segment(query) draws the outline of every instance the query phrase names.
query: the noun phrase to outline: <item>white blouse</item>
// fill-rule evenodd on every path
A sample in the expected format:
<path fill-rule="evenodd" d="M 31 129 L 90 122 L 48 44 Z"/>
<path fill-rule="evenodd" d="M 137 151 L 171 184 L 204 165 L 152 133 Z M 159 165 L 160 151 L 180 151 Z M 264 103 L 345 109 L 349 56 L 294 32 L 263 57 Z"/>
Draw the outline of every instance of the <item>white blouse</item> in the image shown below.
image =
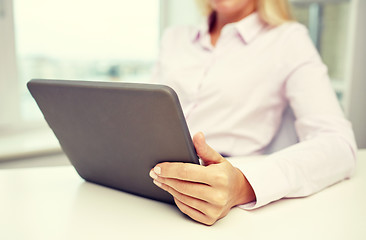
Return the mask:
<path fill-rule="evenodd" d="M 225 26 L 215 47 L 211 45 L 207 26 L 193 27 L 175 27 L 167 30 L 163 36 L 160 54 L 155 70 L 152 81 L 170 86 L 176 91 L 180 100 L 191 134 L 201 131 L 205 134 L 208 144 L 221 153 L 228 156 L 240 156 L 259 155 L 271 141 L 280 125 L 283 111 L 289 104 L 296 117 L 295 125 L 300 142 L 290 147 L 256 161 L 238 163 L 234 165 L 241 170 L 252 186 L 256 195 L 257 202 L 240 206 L 246 209 L 256 208 L 284 197 L 300 197 L 312 194 L 351 175 L 355 168 L 357 148 L 350 123 L 345 119 L 330 83 L 326 67 L 322 62 L 308 35 L 306 28 L 298 23 L 292 22 L 273 28 L 263 23 L 256 12 L 242 20 Z"/>

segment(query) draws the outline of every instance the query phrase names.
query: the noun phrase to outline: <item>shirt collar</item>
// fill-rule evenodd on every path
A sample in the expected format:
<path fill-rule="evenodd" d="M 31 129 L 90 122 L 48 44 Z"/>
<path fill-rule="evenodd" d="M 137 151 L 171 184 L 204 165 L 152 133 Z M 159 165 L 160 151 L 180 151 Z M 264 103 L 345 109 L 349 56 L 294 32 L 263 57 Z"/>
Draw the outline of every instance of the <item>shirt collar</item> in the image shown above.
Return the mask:
<path fill-rule="evenodd" d="M 254 40 L 257 35 L 266 25 L 260 18 L 257 12 L 255 12 L 241 20 L 237 22 L 228 24 L 223 28 L 223 32 L 225 28 L 235 28 L 238 33 L 241 37 L 244 42 L 244 43 L 248 44 Z M 205 24 L 201 24 L 198 28 L 196 28 L 192 34 L 192 41 L 197 41 L 205 37 L 205 35 L 208 35 L 209 31 L 209 26 L 212 21 L 212 16 L 210 16 L 207 20 Z"/>
<path fill-rule="evenodd" d="M 209 16 L 207 20 L 206 18 L 206 22 L 199 25 L 197 26 L 199 27 L 194 28 L 192 34 L 192 40 L 193 42 L 198 41 L 198 40 L 203 38 L 203 36 L 208 34 L 209 30 L 209 26 L 211 21 L 212 16 Z"/>

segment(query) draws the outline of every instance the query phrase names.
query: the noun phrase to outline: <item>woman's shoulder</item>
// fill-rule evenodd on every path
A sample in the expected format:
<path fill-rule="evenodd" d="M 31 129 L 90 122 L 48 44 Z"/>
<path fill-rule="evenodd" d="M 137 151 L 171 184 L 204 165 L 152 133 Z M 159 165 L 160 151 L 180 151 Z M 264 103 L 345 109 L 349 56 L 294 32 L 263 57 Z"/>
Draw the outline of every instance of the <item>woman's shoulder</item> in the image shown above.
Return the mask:
<path fill-rule="evenodd" d="M 311 39 L 309 32 L 306 26 L 298 22 L 294 21 L 290 21 L 285 23 L 284 23 L 279 26 L 269 29 L 267 33 L 272 37 L 268 38 L 273 40 L 273 42 L 277 42 L 280 48 L 282 48 L 286 52 L 294 52 L 292 53 L 304 52 L 305 49 L 313 53 L 314 51 L 314 46 Z"/>
<path fill-rule="evenodd" d="M 166 28 L 163 33 L 162 40 L 163 44 L 166 42 L 175 42 L 194 38 L 195 36 L 195 34 L 197 34 L 199 29 L 197 26 L 191 25 L 177 25 L 175 26 L 171 26 Z"/>
<path fill-rule="evenodd" d="M 278 34 L 279 38 L 280 48 L 282 52 L 283 57 L 283 61 L 290 65 L 299 65 L 305 62 L 312 61 L 321 61 L 319 54 L 311 38 L 308 30 L 306 26 L 298 22 L 292 21 L 283 24 L 277 27 Z"/>
<path fill-rule="evenodd" d="M 288 21 L 284 23 L 279 26 L 279 28 L 282 28 L 284 32 L 285 31 L 307 31 L 307 30 L 306 26 L 296 21 Z"/>
<path fill-rule="evenodd" d="M 278 26 L 270 29 L 269 31 L 271 32 L 272 31 L 276 33 L 276 35 L 281 36 L 289 40 L 299 37 L 301 38 L 306 37 L 306 39 L 309 35 L 308 30 L 306 26 L 298 22 L 294 21 L 289 21 Z"/>
<path fill-rule="evenodd" d="M 197 37 L 198 30 L 193 26 L 173 26 L 165 29 L 162 35 L 160 42 L 160 54 L 163 55 L 167 54 L 170 55 L 177 55 L 179 51 L 180 52 L 184 51 L 192 46 L 192 43 L 195 35 L 194 35 L 196 30 L 196 35 Z"/>

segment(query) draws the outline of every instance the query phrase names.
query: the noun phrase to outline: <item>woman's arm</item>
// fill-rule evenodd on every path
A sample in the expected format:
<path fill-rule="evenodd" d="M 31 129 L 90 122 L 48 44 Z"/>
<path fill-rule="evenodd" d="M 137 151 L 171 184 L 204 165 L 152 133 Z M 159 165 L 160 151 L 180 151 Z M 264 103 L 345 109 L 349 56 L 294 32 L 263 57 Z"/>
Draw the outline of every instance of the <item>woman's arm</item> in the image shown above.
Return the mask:
<path fill-rule="evenodd" d="M 295 126 L 300 142 L 279 152 L 272 154 L 265 158 L 249 164 L 244 163 L 237 166 L 244 174 L 252 186 L 256 194 L 256 202 L 242 207 L 246 209 L 250 209 L 259 207 L 284 197 L 301 197 L 313 194 L 333 184 L 351 176 L 356 166 L 356 153 L 357 149 L 351 125 L 345 118 L 330 83 L 326 67 L 322 62 L 304 27 L 297 27 L 289 36 L 284 51 L 285 68 L 289 70 L 284 84 L 285 96 L 294 112 L 296 119 Z"/>

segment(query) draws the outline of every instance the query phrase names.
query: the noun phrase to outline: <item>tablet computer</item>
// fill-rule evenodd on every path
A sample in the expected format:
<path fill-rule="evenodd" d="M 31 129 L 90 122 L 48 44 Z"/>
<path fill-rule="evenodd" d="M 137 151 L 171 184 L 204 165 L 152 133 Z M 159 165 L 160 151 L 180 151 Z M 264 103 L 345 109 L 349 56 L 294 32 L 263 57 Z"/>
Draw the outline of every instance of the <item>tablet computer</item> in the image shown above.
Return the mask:
<path fill-rule="evenodd" d="M 59 80 L 33 79 L 27 83 L 28 88 L 43 114 L 45 119 L 59 141 L 62 148 L 79 175 L 87 181 L 102 185 L 145 197 L 173 204 L 173 199 L 171 195 L 155 186 L 149 176 L 149 171 L 159 162 L 183 162 L 199 164 L 198 158 L 177 96 L 173 89 L 164 85 L 129 83 Z"/>

